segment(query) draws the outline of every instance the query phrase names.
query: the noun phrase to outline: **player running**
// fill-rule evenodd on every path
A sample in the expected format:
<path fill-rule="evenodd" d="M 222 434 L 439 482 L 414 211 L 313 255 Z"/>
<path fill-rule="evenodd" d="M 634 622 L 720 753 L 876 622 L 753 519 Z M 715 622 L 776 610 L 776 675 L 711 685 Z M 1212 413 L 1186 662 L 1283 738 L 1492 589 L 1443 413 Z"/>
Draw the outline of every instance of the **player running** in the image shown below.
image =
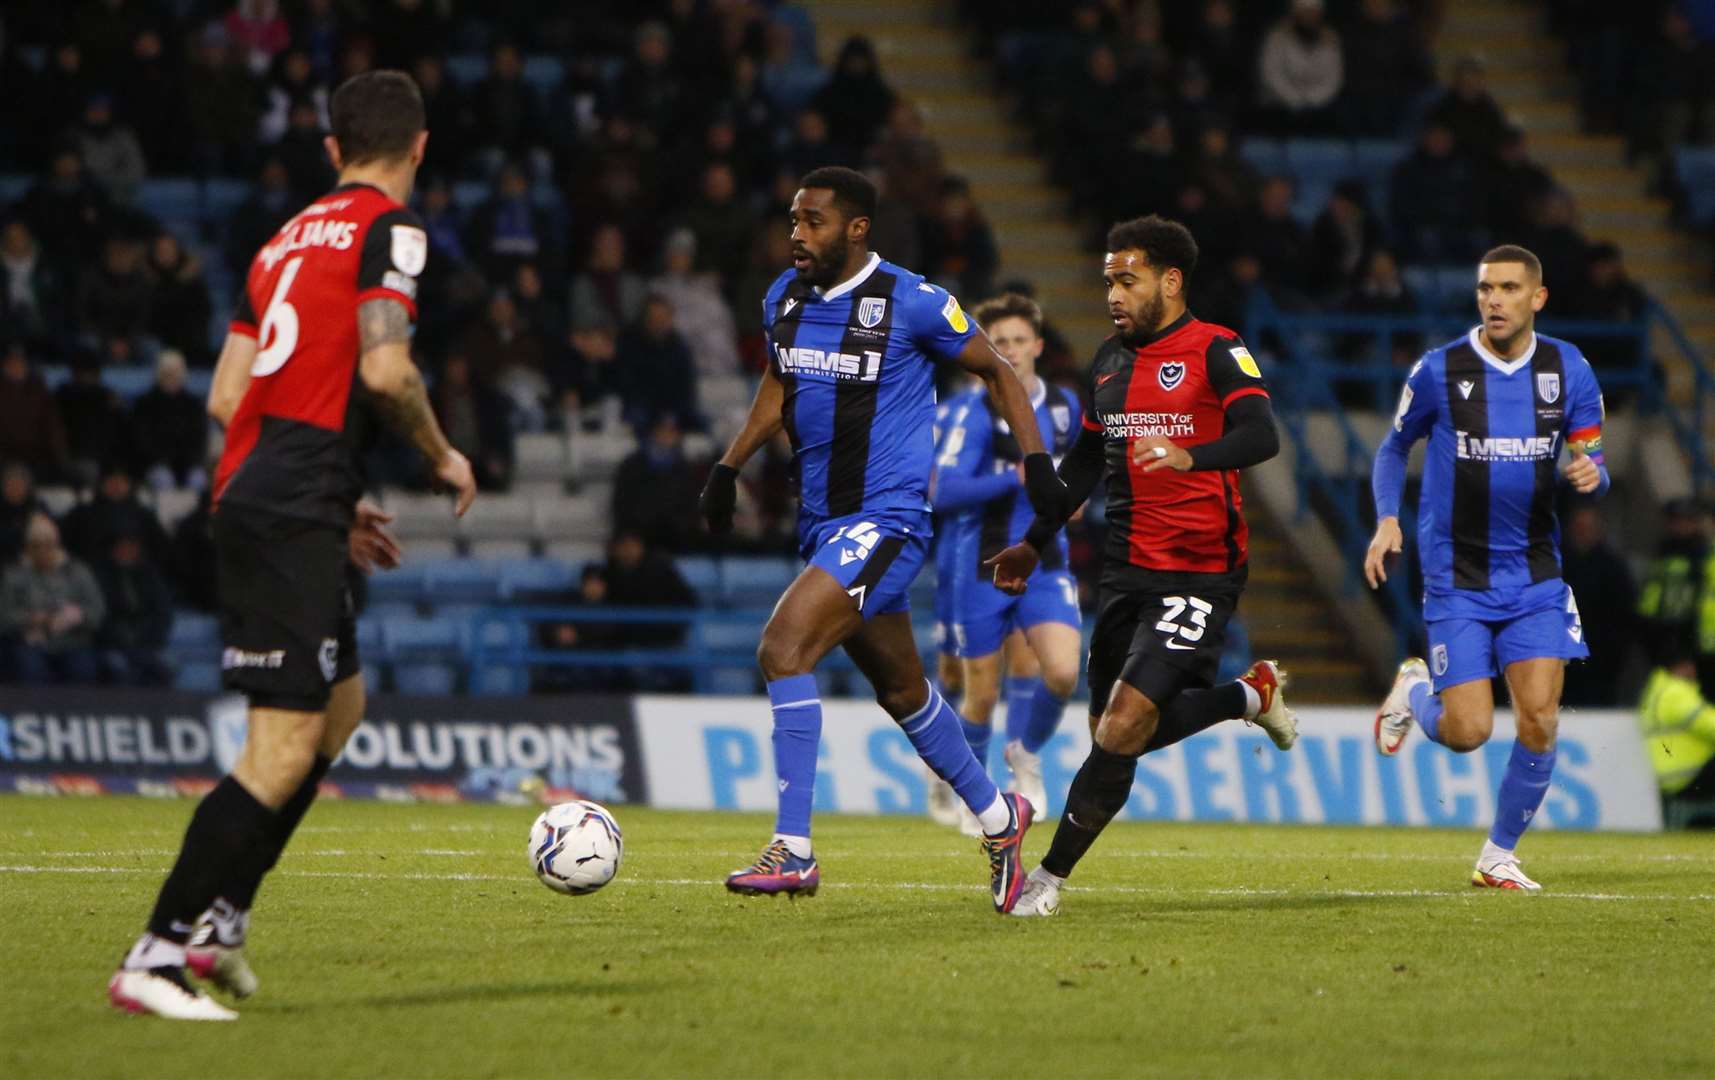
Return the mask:
<path fill-rule="evenodd" d="M 177 1019 L 230 1020 L 238 1016 L 189 984 L 186 966 L 242 998 L 257 984 L 241 952 L 253 896 L 317 794 L 319 782 L 363 716 L 364 695 L 346 563 L 396 563 L 398 555 L 379 510 L 362 501 L 363 396 L 432 462 L 437 480 L 458 492 L 455 513 L 463 515 L 476 494 L 471 468 L 437 425 L 408 345 L 418 276 L 424 268 L 428 240 L 419 220 L 405 206 L 425 151 L 424 106 L 414 83 L 400 72 L 379 71 L 353 77 L 333 95 L 328 153 L 339 174 L 339 186 L 288 221 L 254 258 L 211 385 L 209 413 L 228 428 L 216 479 L 214 524 L 226 687 L 249 696 L 248 734 L 235 768 L 198 805 L 144 932 L 109 983 L 110 1001 L 119 1008 Z"/>
<path fill-rule="evenodd" d="M 1392 430 L 1378 448 L 1372 482 L 1379 523 L 1366 555 L 1365 574 L 1373 588 L 1386 580 L 1386 559 L 1403 548 L 1398 514 L 1411 446 L 1428 436 L 1419 507 L 1418 541 L 1431 663 L 1407 658 L 1376 718 L 1376 745 L 1383 755 L 1397 754 L 1414 723 L 1432 740 L 1462 754 L 1484 745 L 1494 728 L 1493 675 L 1505 675 L 1514 706 L 1517 736 L 1498 792 L 1495 822 L 1472 871 L 1473 886 L 1537 891 L 1541 887 L 1520 869 L 1515 846 L 1545 797 L 1554 765 L 1559 702 L 1567 660 L 1588 657 L 1574 595 L 1560 576 L 1556 465 L 1563 442 L 1571 457 L 1559 472 L 1579 495 L 1602 495 L 1610 485 L 1601 448 L 1602 396 L 1591 366 L 1573 344 L 1535 333 L 1534 319 L 1547 300 L 1539 259 L 1523 247 L 1504 245 L 1486 252 L 1478 266 L 1476 296 L 1480 323 L 1464 337 L 1424 354 L 1407 378 Z"/>
<path fill-rule="evenodd" d="M 1069 571 L 1064 537 L 1048 544 L 1022 595 L 1010 595 L 997 589 L 981 564 L 1023 538 L 1034 513 L 1024 497 L 1018 441 L 981 387 L 955 398 L 953 415 L 938 457 L 934 494 L 936 511 L 961 513 L 954 558 L 948 568 L 952 575 L 955 643 L 963 665 L 965 695 L 960 710 L 968 743 L 979 761 L 987 763 L 993 712 L 1001 692 L 1004 644 L 1015 635 L 1008 658 L 1005 758 L 1012 775 L 1009 790 L 1025 795 L 1038 819 L 1046 813 L 1046 793 L 1038 751 L 1055 732 L 1066 703 L 1078 680 L 1081 642 L 1077 586 Z M 1064 456 L 1074 440 L 1074 418 L 1082 413 L 1076 396 L 1037 377 L 1034 366 L 1043 349 L 1041 309 L 1028 297 L 1009 293 L 975 307 L 976 321 L 1028 390 L 1039 435 L 1053 457 Z"/>
<path fill-rule="evenodd" d="M 964 678 L 953 631 L 953 564 L 957 551 L 956 536 L 960 515 L 935 509 L 931 516 L 933 535 L 930 543 L 936 586 L 934 605 L 936 657 L 935 688 L 957 710 L 960 706 L 964 689 Z M 925 764 L 928 815 L 938 823 L 951 826 L 960 825 L 962 807 L 954 790 Z M 934 429 L 935 453 L 938 459 L 948 431 L 953 407 L 950 400 L 936 404 Z M 987 768 L 986 758 L 979 754 L 977 759 Z"/>
<path fill-rule="evenodd" d="M 808 565 L 783 595 L 763 631 L 758 657 L 771 700 L 779 808 L 775 834 L 755 863 L 728 876 L 727 889 L 745 894 L 813 894 L 821 878 L 809 836 L 821 712 L 814 667 L 835 646 L 843 646 L 919 753 L 982 822 L 995 909 L 1009 911 L 1020 889 L 1019 849 L 1032 817 L 1026 800 L 1001 794 L 965 744 L 956 713 L 926 680 L 909 621 L 907 590 L 926 557 L 930 531 L 928 494 L 934 447 L 933 361 L 948 359 L 981 378 L 1001 411 L 1019 430 L 1031 503 L 1048 512 L 1066 496 L 1035 428 L 1027 396 L 1016 376 L 947 292 L 868 251 L 867 238 L 877 196 L 871 181 L 851 169 L 829 167 L 806 174 L 791 206 L 794 265 L 770 287 L 763 304 L 771 357 L 744 427 L 713 471 L 700 503 L 712 533 L 730 529 L 738 470 L 765 441 L 784 428 L 792 444 L 800 498 L 799 551 Z"/>
<path fill-rule="evenodd" d="M 1089 496 L 1106 465 L 1108 538 L 1088 671 L 1092 749 L 1073 781 L 1050 849 L 1029 878 L 1012 915 L 1045 917 L 1058 911 L 1060 886 L 1130 795 L 1139 756 L 1170 745 L 1225 719 L 1243 718 L 1263 728 L 1279 748 L 1288 749 L 1296 739 L 1296 720 L 1283 701 L 1284 674 L 1273 661 L 1258 661 L 1237 681 L 1213 687 L 1228 623 L 1247 579 L 1247 529 L 1240 507 L 1239 470 L 1273 458 L 1280 448 L 1268 393 L 1256 362 L 1233 331 L 1195 319 L 1186 308 L 1185 285 L 1197 262 L 1197 245 L 1185 226 L 1153 215 L 1117 224 L 1109 232 L 1103 273 L 1116 334 L 1101 345 L 1089 370 L 1088 407 L 1077 439 L 1059 467 L 1069 495 L 1059 514 L 1039 514 L 1022 540 L 989 561 L 997 588 L 1021 593 L 1069 512 Z"/>

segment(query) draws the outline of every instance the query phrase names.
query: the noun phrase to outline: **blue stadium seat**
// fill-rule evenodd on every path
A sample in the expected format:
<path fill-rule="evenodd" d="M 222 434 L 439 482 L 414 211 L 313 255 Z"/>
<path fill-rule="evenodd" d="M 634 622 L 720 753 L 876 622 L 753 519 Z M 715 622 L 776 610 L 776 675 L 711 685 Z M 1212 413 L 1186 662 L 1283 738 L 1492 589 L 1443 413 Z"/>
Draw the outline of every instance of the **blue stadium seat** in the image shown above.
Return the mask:
<path fill-rule="evenodd" d="M 522 80 L 534 89 L 544 99 L 557 88 L 564 78 L 564 65 L 561 59 L 553 55 L 538 54 L 525 57 L 522 73 Z"/>
<path fill-rule="evenodd" d="M 1355 164 L 1352 144 L 1345 139 L 1294 139 L 1286 141 L 1284 153 L 1287 172 L 1302 178 L 1325 178 L 1330 182 L 1346 178 L 1355 172 Z"/>
<path fill-rule="evenodd" d="M 719 596 L 721 582 L 720 564 L 715 558 L 701 556 L 682 556 L 675 559 L 675 565 L 686 582 L 698 595 L 700 600 L 705 604 L 711 603 Z"/>
<path fill-rule="evenodd" d="M 500 696 L 521 695 L 529 692 L 529 680 L 527 671 L 504 665 L 490 665 L 476 673 L 476 683 L 470 689 L 470 694 L 482 696 Z"/>
<path fill-rule="evenodd" d="M 1239 153 L 1242 158 L 1265 175 L 1287 172 L 1285 148 L 1281 140 L 1255 137 L 1245 137 L 1239 145 Z"/>
<path fill-rule="evenodd" d="M 461 635 L 459 626 L 453 622 L 432 618 L 420 619 L 396 619 L 387 621 L 382 628 L 386 655 L 397 661 L 423 662 L 432 660 L 446 662 L 459 659 L 461 654 Z"/>
<path fill-rule="evenodd" d="M 371 611 L 358 618 L 356 625 L 356 638 L 360 655 L 379 655 L 384 651 L 383 621 Z"/>
<path fill-rule="evenodd" d="M 1472 311 L 1475 303 L 1475 274 L 1472 267 L 1457 265 L 1443 265 L 1435 269 L 1436 289 L 1439 305 L 1450 311 Z"/>
<path fill-rule="evenodd" d="M 721 561 L 722 593 L 727 604 L 736 607 L 771 607 L 797 574 L 796 566 L 784 558 L 764 557 L 727 557 Z"/>
<path fill-rule="evenodd" d="M 701 647 L 710 651 L 753 653 L 757 646 L 762 627 L 753 619 L 734 620 L 711 618 L 702 623 L 701 636 Z"/>
<path fill-rule="evenodd" d="M 462 212 L 468 213 L 488 199 L 490 192 L 489 184 L 482 181 L 461 181 L 454 184 L 452 190 L 452 200 L 456 208 Z"/>
<path fill-rule="evenodd" d="M 1409 145 L 1399 140 L 1359 140 L 1353 143 L 1354 174 L 1373 185 L 1385 184 L 1395 165 L 1409 153 Z"/>
<path fill-rule="evenodd" d="M 499 598 L 504 601 L 513 600 L 520 592 L 541 592 L 570 589 L 578 578 L 574 568 L 561 560 L 549 558 L 508 559 L 500 565 Z"/>
<path fill-rule="evenodd" d="M 1440 305 L 1435 272 L 1431 267 L 1408 265 L 1400 268 L 1400 275 L 1403 283 L 1416 297 L 1420 306 L 1427 310 L 1436 310 Z"/>
<path fill-rule="evenodd" d="M 179 610 L 175 612 L 168 640 L 168 648 L 214 648 L 220 645 L 219 623 L 215 617 L 191 611 Z"/>
<path fill-rule="evenodd" d="M 214 661 L 190 661 L 178 663 L 173 686 L 178 690 L 203 693 L 215 693 L 221 689 L 221 671 L 219 663 Z"/>
<path fill-rule="evenodd" d="M 388 603 L 406 605 L 415 603 L 424 591 L 424 569 L 422 565 L 407 562 L 398 569 L 372 573 L 369 578 L 369 596 L 371 603 L 379 606 Z"/>
<path fill-rule="evenodd" d="M 1685 146 L 1675 151 L 1675 171 L 1687 198 L 1687 211 L 1693 224 L 1706 225 L 1715 219 L 1715 148 Z"/>
<path fill-rule="evenodd" d="M 164 222 L 178 224 L 196 224 L 202 217 L 202 200 L 198 182 L 189 178 L 171 177 L 145 180 L 138 188 L 136 199 L 137 207 Z"/>
<path fill-rule="evenodd" d="M 424 567 L 424 589 L 426 596 L 438 603 L 492 603 L 500 598 L 500 571 L 497 564 L 482 560 L 453 558 L 426 563 Z"/>
<path fill-rule="evenodd" d="M 138 366 L 136 367 L 105 367 L 102 371 L 102 382 L 127 402 L 132 401 L 150 389 L 154 383 L 155 373 L 151 366 Z"/>
<path fill-rule="evenodd" d="M 446 73 L 453 81 L 462 85 L 467 85 L 479 82 L 487 76 L 488 68 L 487 56 L 475 53 L 461 53 L 449 56 L 446 61 Z"/>
<path fill-rule="evenodd" d="M 758 674 L 754 668 L 717 668 L 708 672 L 704 692 L 709 694 L 743 696 L 748 696 L 757 693 L 757 682 Z"/>
<path fill-rule="evenodd" d="M 393 675 L 395 688 L 400 694 L 430 696 L 450 695 L 456 688 L 456 672 L 446 664 L 430 663 L 394 664 Z"/>
<path fill-rule="evenodd" d="M 225 223 L 235 210 L 249 197 L 251 186 L 248 181 L 216 178 L 204 182 L 202 205 L 204 218 L 212 223 Z M 206 258 L 205 265 L 212 265 Z"/>
<path fill-rule="evenodd" d="M 34 179 L 31 175 L 23 173 L 0 174 L 0 204 L 11 204 L 22 198 L 32 185 Z"/>

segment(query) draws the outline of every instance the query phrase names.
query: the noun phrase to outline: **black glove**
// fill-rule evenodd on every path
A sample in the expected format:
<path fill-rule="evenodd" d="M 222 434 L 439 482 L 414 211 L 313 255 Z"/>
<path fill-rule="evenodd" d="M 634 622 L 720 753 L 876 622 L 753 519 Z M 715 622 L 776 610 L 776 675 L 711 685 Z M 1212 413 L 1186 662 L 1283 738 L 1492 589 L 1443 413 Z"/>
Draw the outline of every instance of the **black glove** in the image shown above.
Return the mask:
<path fill-rule="evenodd" d="M 737 495 L 736 481 L 739 471 L 729 466 L 717 463 L 712 468 L 704 488 L 700 495 L 698 506 L 711 534 L 723 535 L 731 531 L 732 527 Z"/>
<path fill-rule="evenodd" d="M 1057 474 L 1052 458 L 1045 451 L 1027 455 L 1024 459 L 1026 492 L 1032 507 L 1038 515 L 1057 521 L 1064 521 L 1066 516 L 1065 505 L 1068 496 L 1066 487 Z"/>

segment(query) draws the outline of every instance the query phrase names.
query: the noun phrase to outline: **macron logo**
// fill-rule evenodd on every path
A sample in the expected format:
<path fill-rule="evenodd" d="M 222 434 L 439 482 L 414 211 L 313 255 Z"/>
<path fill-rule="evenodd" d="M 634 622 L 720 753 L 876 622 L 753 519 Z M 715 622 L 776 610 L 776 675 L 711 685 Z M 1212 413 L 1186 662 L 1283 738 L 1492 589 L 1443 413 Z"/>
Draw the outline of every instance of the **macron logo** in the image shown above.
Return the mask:
<path fill-rule="evenodd" d="M 1462 397 L 1468 401 L 1474 389 L 1474 382 L 1467 380 L 1462 380 L 1457 385 Z"/>

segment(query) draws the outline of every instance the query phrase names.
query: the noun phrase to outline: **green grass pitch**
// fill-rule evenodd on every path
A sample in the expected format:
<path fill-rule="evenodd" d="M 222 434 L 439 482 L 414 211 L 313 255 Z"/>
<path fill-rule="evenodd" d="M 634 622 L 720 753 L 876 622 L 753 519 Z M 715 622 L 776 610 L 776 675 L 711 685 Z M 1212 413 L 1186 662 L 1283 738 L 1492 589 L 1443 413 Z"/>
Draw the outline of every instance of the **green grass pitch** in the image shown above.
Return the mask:
<path fill-rule="evenodd" d="M 562 898 L 534 881 L 522 852 L 533 807 L 320 803 L 261 895 L 249 949 L 263 986 L 235 1025 L 189 1025 L 122 1016 L 105 1005 L 104 981 L 139 927 L 192 809 L 188 801 L 0 797 L 0 1077 L 147 1077 L 1074 1076 L 1715 1076 L 1715 836 L 1529 835 L 1524 864 L 1548 889 L 1539 897 L 1469 889 L 1466 882 L 1479 834 L 1363 828 L 1118 825 L 1101 839 L 1052 920 L 1008 920 L 992 913 L 975 844 L 921 820 L 826 817 L 817 823 L 825 886 L 818 897 L 795 902 L 728 897 L 719 880 L 754 854 L 770 824 L 758 815 L 669 813 L 618 807 L 627 853 L 620 879 L 593 897 Z M 1032 866 L 1051 833 L 1045 826 L 1028 837 Z"/>

